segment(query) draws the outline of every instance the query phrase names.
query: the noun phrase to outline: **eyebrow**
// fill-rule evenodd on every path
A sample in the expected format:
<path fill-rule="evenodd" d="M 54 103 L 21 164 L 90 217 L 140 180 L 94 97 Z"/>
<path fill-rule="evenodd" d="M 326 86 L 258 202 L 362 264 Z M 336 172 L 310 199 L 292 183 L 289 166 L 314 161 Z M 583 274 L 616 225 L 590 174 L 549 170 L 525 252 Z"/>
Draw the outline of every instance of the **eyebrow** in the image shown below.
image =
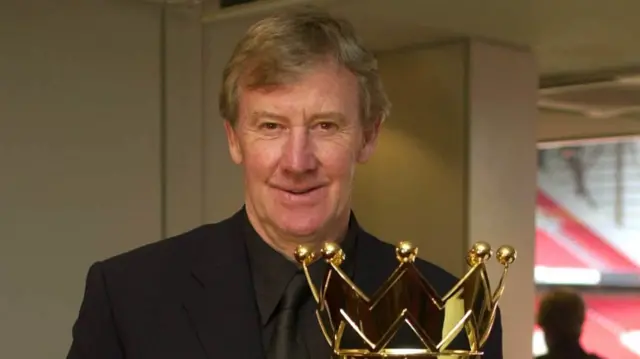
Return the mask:
<path fill-rule="evenodd" d="M 341 122 L 345 122 L 345 117 L 342 113 L 330 111 L 331 112 L 322 112 L 314 114 L 307 119 L 310 122 L 321 120 L 332 120 Z M 270 119 L 280 121 L 287 121 L 288 117 L 271 112 L 267 111 L 257 111 L 252 113 L 251 118 L 254 123 L 261 119 Z"/>
<path fill-rule="evenodd" d="M 259 120 L 260 119 L 270 119 L 282 121 L 287 119 L 287 117 L 270 112 L 266 111 L 257 111 L 252 113 L 251 117 L 253 122 L 255 122 Z"/>
<path fill-rule="evenodd" d="M 321 112 L 323 113 L 318 113 L 311 116 L 310 119 L 312 121 L 323 120 L 327 119 L 330 120 L 339 121 L 341 122 L 345 120 L 345 116 L 341 113 L 337 112 Z"/>

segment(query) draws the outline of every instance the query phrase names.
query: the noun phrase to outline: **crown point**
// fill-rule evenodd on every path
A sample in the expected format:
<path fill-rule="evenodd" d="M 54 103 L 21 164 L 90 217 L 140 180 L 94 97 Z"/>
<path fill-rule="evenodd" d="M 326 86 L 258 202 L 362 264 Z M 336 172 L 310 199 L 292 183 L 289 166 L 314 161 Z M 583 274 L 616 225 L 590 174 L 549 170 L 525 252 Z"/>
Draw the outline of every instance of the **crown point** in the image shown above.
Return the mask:
<path fill-rule="evenodd" d="M 504 245 L 497 249 L 496 257 L 499 263 L 505 266 L 512 264 L 516 259 L 517 255 L 517 252 L 512 246 Z"/>
<path fill-rule="evenodd" d="M 297 262 L 303 265 L 308 265 L 312 263 L 314 259 L 315 256 L 313 252 L 309 250 L 309 248 L 302 245 L 299 245 L 296 249 L 294 253 L 294 256 Z"/>
<path fill-rule="evenodd" d="M 340 267 L 345 258 L 345 255 L 340 246 L 335 243 L 328 242 L 323 245 L 321 252 L 323 256 L 326 261 Z"/>
<path fill-rule="evenodd" d="M 474 266 L 485 262 L 491 258 L 492 254 L 491 246 L 485 242 L 478 242 L 473 245 L 472 249 L 468 252 L 467 261 L 470 266 Z"/>
<path fill-rule="evenodd" d="M 400 242 L 396 248 L 396 256 L 399 262 L 404 263 L 410 262 L 414 262 L 418 252 L 418 248 L 411 243 L 412 242 L 404 241 Z"/>

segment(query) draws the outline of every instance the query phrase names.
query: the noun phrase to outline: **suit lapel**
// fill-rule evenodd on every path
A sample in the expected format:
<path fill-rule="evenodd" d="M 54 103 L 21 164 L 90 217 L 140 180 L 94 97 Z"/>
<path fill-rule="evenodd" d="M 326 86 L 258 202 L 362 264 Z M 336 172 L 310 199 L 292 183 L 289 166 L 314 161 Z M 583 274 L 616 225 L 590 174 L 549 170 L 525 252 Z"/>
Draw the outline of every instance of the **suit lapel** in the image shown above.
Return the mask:
<path fill-rule="evenodd" d="M 191 282 L 185 292 L 184 306 L 209 359 L 226 358 L 262 359 L 263 355 L 260 324 L 256 303 L 243 236 L 241 215 L 237 214 L 234 217 L 220 224 L 221 228 L 215 231 L 212 238 L 207 239 L 193 267 Z"/>

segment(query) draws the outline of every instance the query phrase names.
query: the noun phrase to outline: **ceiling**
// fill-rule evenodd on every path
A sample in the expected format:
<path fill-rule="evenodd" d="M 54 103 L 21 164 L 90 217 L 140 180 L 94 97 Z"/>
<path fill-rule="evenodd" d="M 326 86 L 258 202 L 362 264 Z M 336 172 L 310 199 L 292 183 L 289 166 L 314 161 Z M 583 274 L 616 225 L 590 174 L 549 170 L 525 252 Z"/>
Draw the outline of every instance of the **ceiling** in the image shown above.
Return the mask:
<path fill-rule="evenodd" d="M 620 68 L 640 69 L 640 29 L 640 0 L 481 0 L 307 0 L 262 0 L 255 3 L 221 11 L 210 9 L 203 19 L 212 26 L 220 26 L 229 30 L 229 20 L 251 21 L 293 3 L 317 3 L 352 21 L 365 41 L 375 50 L 386 50 L 421 43 L 468 35 L 513 45 L 530 47 L 535 51 L 542 76 Z M 230 26 L 236 30 L 239 26 Z"/>
<path fill-rule="evenodd" d="M 537 0 L 535 10 L 536 17 L 535 36 L 532 43 L 539 59 L 541 69 L 545 74 L 564 72 L 619 68 L 640 67 L 640 22 L 637 17 L 640 12 L 640 1 L 632 0 L 601 1 L 595 0 Z"/>

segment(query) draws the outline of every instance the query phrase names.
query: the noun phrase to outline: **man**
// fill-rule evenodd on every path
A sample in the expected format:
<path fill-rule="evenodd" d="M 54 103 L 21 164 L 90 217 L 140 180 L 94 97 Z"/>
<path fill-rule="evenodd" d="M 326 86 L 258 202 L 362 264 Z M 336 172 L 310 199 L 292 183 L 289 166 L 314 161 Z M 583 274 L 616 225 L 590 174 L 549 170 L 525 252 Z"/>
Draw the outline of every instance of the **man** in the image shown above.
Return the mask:
<path fill-rule="evenodd" d="M 585 312 L 586 310 L 584 302 L 580 295 L 572 291 L 561 289 L 551 291 L 544 296 L 539 306 L 537 322 L 543 331 L 548 349 L 548 353 L 537 358 L 540 359 L 599 359 L 601 358 L 593 354 L 586 353 L 580 343 L 580 339 L 585 318 Z"/>
<path fill-rule="evenodd" d="M 151 359 L 175 358 L 186 359 L 214 358 L 269 359 L 328 359 L 331 351 L 320 331 L 314 314 L 315 304 L 293 255 L 297 245 L 304 244 L 316 250 L 328 240 L 340 243 L 347 256 L 343 269 L 366 292 L 373 293 L 397 266 L 393 247 L 378 240 L 360 227 L 350 209 L 351 191 L 356 164 L 367 162 L 373 152 L 381 124 L 389 112 L 389 104 L 378 74 L 376 60 L 358 41 L 350 24 L 336 19 L 321 11 L 307 8 L 270 17 L 255 24 L 239 43 L 225 69 L 220 104 L 232 160 L 244 169 L 245 206 L 230 218 L 95 264 L 89 269 L 84 300 L 72 334 L 74 338 L 68 358 Z M 418 266 L 440 294 L 444 294 L 457 279 L 434 265 L 419 260 Z M 485 349 L 487 359 L 502 358 L 500 318 Z M 311 264 L 311 275 L 317 283 L 327 267 L 322 260 Z"/>

